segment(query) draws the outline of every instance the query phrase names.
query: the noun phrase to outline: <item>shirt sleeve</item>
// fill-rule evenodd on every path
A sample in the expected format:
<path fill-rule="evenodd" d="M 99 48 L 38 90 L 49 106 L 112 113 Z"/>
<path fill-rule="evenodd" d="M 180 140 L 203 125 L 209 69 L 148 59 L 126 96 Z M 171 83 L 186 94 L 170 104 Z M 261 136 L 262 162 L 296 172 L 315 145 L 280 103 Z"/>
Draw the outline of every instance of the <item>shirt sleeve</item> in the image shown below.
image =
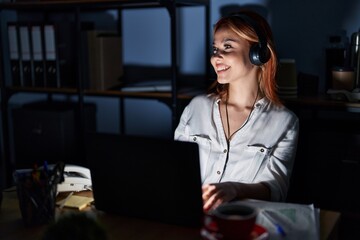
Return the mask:
<path fill-rule="evenodd" d="M 298 119 L 294 114 L 294 116 L 283 136 L 276 146 L 264 171 L 265 171 L 258 180 L 269 187 L 271 191 L 271 201 L 285 201 L 290 183 L 290 179 L 295 159 L 297 147 L 299 127 L 299 123 Z"/>
<path fill-rule="evenodd" d="M 189 134 L 186 134 L 186 126 L 188 123 L 189 119 L 189 115 L 191 106 L 189 104 L 188 107 L 187 105 L 181 115 L 178 126 L 177 127 L 175 130 L 174 135 L 174 140 L 185 141 L 187 140 L 187 137 L 185 137 Z"/>

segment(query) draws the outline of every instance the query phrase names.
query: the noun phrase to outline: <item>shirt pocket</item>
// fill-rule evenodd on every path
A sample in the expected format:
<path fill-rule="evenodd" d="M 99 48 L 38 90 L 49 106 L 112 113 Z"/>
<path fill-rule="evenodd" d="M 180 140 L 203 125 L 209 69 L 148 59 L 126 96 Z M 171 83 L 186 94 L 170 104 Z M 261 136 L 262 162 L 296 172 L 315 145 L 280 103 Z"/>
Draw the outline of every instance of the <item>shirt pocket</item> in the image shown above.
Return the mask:
<path fill-rule="evenodd" d="M 246 149 L 245 150 L 245 155 L 249 156 L 250 158 L 250 163 L 245 174 L 244 179 L 247 182 L 252 183 L 258 174 L 264 168 L 266 163 L 266 159 L 268 159 L 271 153 L 272 149 L 273 148 L 268 148 L 263 146 L 255 145 L 248 145 Z"/>

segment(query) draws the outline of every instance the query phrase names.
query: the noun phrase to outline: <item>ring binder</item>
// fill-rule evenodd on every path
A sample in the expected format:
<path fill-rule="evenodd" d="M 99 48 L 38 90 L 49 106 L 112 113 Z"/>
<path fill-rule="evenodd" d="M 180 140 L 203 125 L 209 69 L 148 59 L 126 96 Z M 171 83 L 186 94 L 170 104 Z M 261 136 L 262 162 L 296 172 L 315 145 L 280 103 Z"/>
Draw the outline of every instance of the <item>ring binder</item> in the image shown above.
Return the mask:
<path fill-rule="evenodd" d="M 27 87 L 33 86 L 33 79 L 32 64 L 31 53 L 30 44 L 30 40 L 29 27 L 26 25 L 22 25 L 22 23 L 19 27 L 20 41 L 20 57 L 22 64 L 22 78 L 23 76 L 22 86 Z"/>
<path fill-rule="evenodd" d="M 32 25 L 31 28 L 31 32 L 32 52 L 33 66 L 34 86 L 37 87 L 45 87 L 45 64 L 44 60 L 43 41 L 42 26 L 40 25 Z"/>
<path fill-rule="evenodd" d="M 55 25 L 51 24 L 46 24 L 43 29 L 44 33 L 45 49 L 45 55 L 46 77 L 46 86 L 49 87 L 60 87 L 60 79 L 59 64 L 57 56 L 56 46 Z"/>
<path fill-rule="evenodd" d="M 11 72 L 11 76 L 12 82 L 11 82 L 13 86 L 21 86 L 22 84 L 22 76 L 21 78 L 22 72 L 20 71 L 21 67 L 20 57 L 19 50 L 19 39 L 17 25 L 16 23 L 9 23 L 8 26 L 8 31 L 9 51 L 10 58 Z"/>

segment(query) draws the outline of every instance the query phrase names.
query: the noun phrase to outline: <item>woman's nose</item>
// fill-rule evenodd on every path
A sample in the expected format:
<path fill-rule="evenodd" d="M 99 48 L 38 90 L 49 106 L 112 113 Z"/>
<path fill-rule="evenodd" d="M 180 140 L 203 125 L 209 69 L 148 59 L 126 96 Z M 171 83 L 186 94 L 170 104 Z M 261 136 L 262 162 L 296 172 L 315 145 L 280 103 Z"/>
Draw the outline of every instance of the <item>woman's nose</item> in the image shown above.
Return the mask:
<path fill-rule="evenodd" d="M 222 58 L 223 56 L 223 52 L 220 50 L 216 50 L 218 51 L 214 52 L 212 56 L 215 58 L 217 57 L 218 58 Z"/>

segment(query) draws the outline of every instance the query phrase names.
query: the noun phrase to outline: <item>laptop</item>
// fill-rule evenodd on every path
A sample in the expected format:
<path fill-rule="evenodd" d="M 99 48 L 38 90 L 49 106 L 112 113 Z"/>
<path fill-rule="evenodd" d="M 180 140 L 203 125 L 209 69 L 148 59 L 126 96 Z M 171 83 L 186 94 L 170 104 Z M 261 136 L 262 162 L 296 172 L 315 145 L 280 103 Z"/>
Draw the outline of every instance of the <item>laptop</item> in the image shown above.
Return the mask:
<path fill-rule="evenodd" d="M 91 173 L 93 193 L 96 208 L 99 210 L 124 216 L 140 218 L 172 224 L 193 227 L 201 227 L 203 222 L 203 210 L 198 145 L 194 143 L 177 141 L 170 139 L 102 133 L 92 133 L 87 136 L 86 149 L 87 159 Z"/>

